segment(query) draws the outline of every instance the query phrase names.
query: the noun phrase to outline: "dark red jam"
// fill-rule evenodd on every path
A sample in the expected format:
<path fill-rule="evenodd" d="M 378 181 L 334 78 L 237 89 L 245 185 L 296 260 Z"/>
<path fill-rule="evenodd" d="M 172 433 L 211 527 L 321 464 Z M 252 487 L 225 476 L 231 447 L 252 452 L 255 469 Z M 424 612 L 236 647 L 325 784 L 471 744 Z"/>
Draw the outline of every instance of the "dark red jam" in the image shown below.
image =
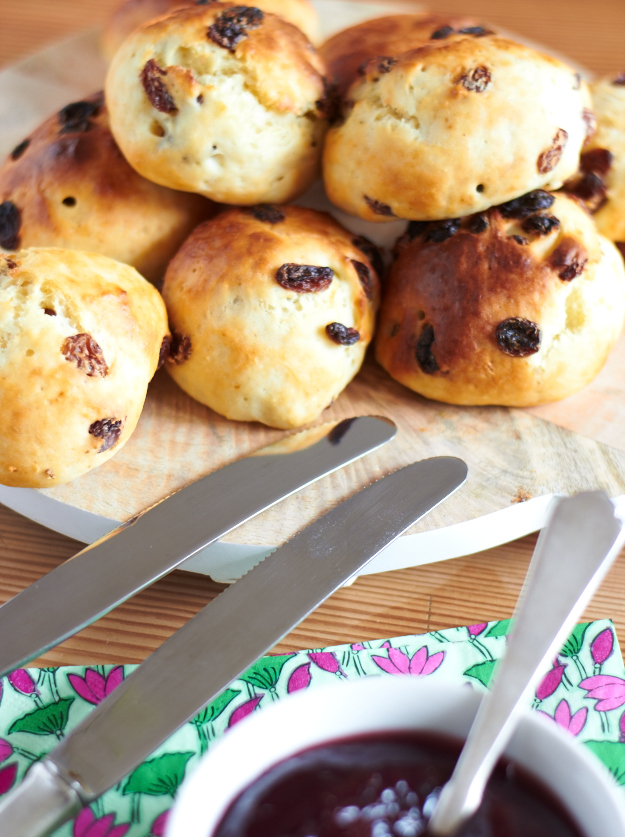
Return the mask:
<path fill-rule="evenodd" d="M 427 837 L 427 824 L 442 785 L 450 778 L 461 744 L 445 737 L 423 733 L 404 733 L 346 739 L 302 752 L 275 766 L 245 790 L 229 808 L 215 833 L 215 837 Z M 489 783 L 480 810 L 461 828 L 456 837 L 581 837 L 581 833 L 551 794 L 513 764 L 501 760 Z"/>

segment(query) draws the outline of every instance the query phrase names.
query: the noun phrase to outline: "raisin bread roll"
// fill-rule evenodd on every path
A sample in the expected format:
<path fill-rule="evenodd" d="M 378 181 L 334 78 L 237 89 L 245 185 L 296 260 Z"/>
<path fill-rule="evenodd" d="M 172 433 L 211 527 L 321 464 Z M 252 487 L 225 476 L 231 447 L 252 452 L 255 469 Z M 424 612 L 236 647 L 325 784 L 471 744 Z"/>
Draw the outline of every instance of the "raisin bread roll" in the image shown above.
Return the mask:
<path fill-rule="evenodd" d="M 314 420 L 340 393 L 359 369 L 372 336 L 379 292 L 372 245 L 348 232 L 328 215 L 299 207 L 258 206 L 251 209 L 230 209 L 195 230 L 168 267 L 163 292 L 172 326 L 172 351 L 166 367 L 176 382 L 192 397 L 230 419 L 262 422 L 276 428 L 295 428 Z"/>
<path fill-rule="evenodd" d="M 248 205 L 260 202 L 285 202 L 305 191 L 317 176 L 322 142 L 327 127 L 324 64 L 301 32 L 281 19 L 256 8 L 214 3 L 181 9 L 132 33 L 115 56 L 106 79 L 106 96 L 113 134 L 129 162 L 140 174 L 164 186 L 202 194 L 219 202 Z"/>
<path fill-rule="evenodd" d="M 133 266 L 146 278 L 154 282 L 161 280 L 168 262 L 194 227 L 217 212 L 215 205 L 199 196 L 163 188 L 138 175 L 125 160 L 111 134 L 102 95 L 98 94 L 70 104 L 46 121 L 14 149 L 0 169 L 0 248 L 7 250 L 41 246 L 83 250 L 101 254 Z"/>
<path fill-rule="evenodd" d="M 584 387 L 598 373 L 621 330 L 625 311 L 625 268 L 614 245 L 597 233 L 591 218 L 573 197 L 536 191 L 501 206 L 462 220 L 427 224 L 414 221 L 397 246 L 397 256 L 386 285 L 376 342 L 377 359 L 392 377 L 421 395 L 448 403 L 470 405 L 530 406 L 561 399 Z"/>
<path fill-rule="evenodd" d="M 560 61 L 494 35 L 470 36 L 451 34 L 412 51 L 369 61 L 363 78 L 350 88 L 342 120 L 329 130 L 324 152 L 324 180 L 329 199 L 342 209 L 365 220 L 385 222 L 397 217 L 415 220 L 439 220 L 473 214 L 538 188 L 556 189 L 577 170 L 579 156 L 592 116 L 587 86 L 574 71 Z"/>
<path fill-rule="evenodd" d="M 395 56 L 433 40 L 445 39 L 452 34 L 472 34 L 479 37 L 491 32 L 491 27 L 483 26 L 473 18 L 462 16 L 448 16 L 423 12 L 425 13 L 393 15 L 368 20 L 337 33 L 322 44 L 318 50 L 328 65 L 330 79 L 335 85 L 339 96 L 343 97 L 351 85 L 362 72 L 367 61 L 381 56 Z"/>
<path fill-rule="evenodd" d="M 126 443 L 135 428 L 144 402 L 147 386 L 158 365 L 162 349 L 168 345 L 168 327 L 165 307 L 157 290 L 130 267 L 99 255 L 59 249 L 36 248 L 0 256 L 0 425 L 0 483 L 20 487 L 51 487 L 68 481 L 107 461 Z"/>
<path fill-rule="evenodd" d="M 207 5 L 210 0 L 199 3 L 195 0 L 127 0 L 116 8 L 105 24 L 101 38 L 102 51 L 109 62 L 126 38 L 139 27 L 159 17 L 167 15 L 179 8 L 195 5 Z M 254 5 L 263 11 L 275 14 L 299 28 L 313 44 L 319 41 L 319 22 L 317 13 L 310 0 L 260 0 Z"/>
<path fill-rule="evenodd" d="M 597 121 L 597 131 L 581 154 L 579 175 L 565 187 L 581 198 L 593 214 L 599 232 L 615 242 L 625 258 L 625 72 L 615 77 L 601 79 L 591 84 L 593 107 Z"/>

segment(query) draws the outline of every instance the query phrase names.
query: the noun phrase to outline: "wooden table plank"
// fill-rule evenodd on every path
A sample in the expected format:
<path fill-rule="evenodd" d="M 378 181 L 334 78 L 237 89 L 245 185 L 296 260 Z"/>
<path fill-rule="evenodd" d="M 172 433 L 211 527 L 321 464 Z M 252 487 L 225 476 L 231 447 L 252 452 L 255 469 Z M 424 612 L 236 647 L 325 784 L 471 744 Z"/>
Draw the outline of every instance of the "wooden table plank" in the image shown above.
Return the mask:
<path fill-rule="evenodd" d="M 277 652 L 414 633 L 508 617 L 512 611 L 536 538 L 528 537 L 496 549 L 448 562 L 361 578 L 332 597 L 277 646 Z M 139 662 L 224 587 L 205 577 L 176 571 L 101 620 L 42 657 L 38 662 L 50 665 L 62 664 Z M 493 0 L 475 0 L 470 7 L 471 14 L 548 45 L 600 75 L 624 69 L 625 5 L 621 0 L 594 0 L 591 6 L 584 0 L 526 0 L 518 4 L 503 4 Z M 118 0 L 20 0 L 19 4 L 6 0 L 0 6 L 0 67 L 53 41 L 102 22 Z M 76 552 L 81 545 L 0 507 L 0 603 Z M 585 618 L 612 618 L 622 642 L 625 638 L 625 551 L 620 557 L 586 613 Z M 436 11 L 468 12 L 463 0 L 430 3 Z"/>

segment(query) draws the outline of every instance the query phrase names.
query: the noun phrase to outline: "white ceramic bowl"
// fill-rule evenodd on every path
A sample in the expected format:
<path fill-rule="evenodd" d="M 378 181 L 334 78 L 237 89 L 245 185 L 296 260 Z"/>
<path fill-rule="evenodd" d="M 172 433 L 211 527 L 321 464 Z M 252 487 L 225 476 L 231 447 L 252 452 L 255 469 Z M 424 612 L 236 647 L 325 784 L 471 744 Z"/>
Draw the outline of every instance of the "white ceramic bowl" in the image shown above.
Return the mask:
<path fill-rule="evenodd" d="M 451 684 L 447 686 L 424 679 L 372 677 L 300 692 L 251 715 L 227 733 L 210 750 L 182 787 L 168 824 L 166 837 L 210 837 L 230 804 L 242 790 L 273 765 L 304 749 L 337 739 L 376 731 L 427 730 L 465 738 L 480 702 L 480 695 L 470 688 Z M 625 833 L 625 806 L 621 798 L 622 793 L 605 767 L 570 734 L 528 710 L 504 754 L 529 772 L 561 802 L 586 837 L 623 837 Z"/>

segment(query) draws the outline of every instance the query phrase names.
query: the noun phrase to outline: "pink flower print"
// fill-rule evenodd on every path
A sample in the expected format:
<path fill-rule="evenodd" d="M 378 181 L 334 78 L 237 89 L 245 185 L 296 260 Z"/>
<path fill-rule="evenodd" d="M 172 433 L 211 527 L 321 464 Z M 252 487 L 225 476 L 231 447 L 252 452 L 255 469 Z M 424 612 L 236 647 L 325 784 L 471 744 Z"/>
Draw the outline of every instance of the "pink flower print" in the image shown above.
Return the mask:
<path fill-rule="evenodd" d="M 153 822 L 151 828 L 150 833 L 151 837 L 164 837 L 166 825 L 170 815 L 170 810 L 167 810 L 158 815 Z"/>
<path fill-rule="evenodd" d="M 489 623 L 481 623 L 473 625 L 467 627 L 467 631 L 471 637 L 475 637 L 481 634 L 487 627 Z"/>
<path fill-rule="evenodd" d="M 253 711 L 265 695 L 259 695 L 247 701 L 232 712 L 228 723 L 228 727 L 231 727 L 242 720 Z"/>
<path fill-rule="evenodd" d="M 625 743 L 625 712 L 621 716 L 619 723 L 620 737 L 620 743 Z"/>
<path fill-rule="evenodd" d="M 588 711 L 586 707 L 582 708 L 572 715 L 570 706 L 566 700 L 562 699 L 558 705 L 553 717 L 542 710 L 538 713 L 554 721 L 561 727 L 575 736 L 579 734 L 585 725 L 587 718 Z"/>
<path fill-rule="evenodd" d="M 123 679 L 123 666 L 117 666 L 111 670 L 106 678 L 94 669 L 88 668 L 86 670 L 84 678 L 74 674 L 69 674 L 68 678 L 75 692 L 86 701 L 92 704 L 97 705 L 121 683 Z"/>
<path fill-rule="evenodd" d="M 291 693 L 308 687 L 311 681 L 310 668 L 310 663 L 297 667 L 290 675 L 287 686 L 287 693 Z"/>
<path fill-rule="evenodd" d="M 7 741 L 3 739 L 0 739 L 0 763 L 6 761 L 13 753 L 13 748 L 11 744 Z"/>
<path fill-rule="evenodd" d="M 364 650 L 365 650 L 365 646 L 361 643 L 357 642 L 359 643 L 355 643 L 351 644 L 351 650 L 357 652 Z"/>
<path fill-rule="evenodd" d="M 560 685 L 561 683 L 566 666 L 562 664 L 556 664 L 544 677 L 536 691 L 536 698 L 538 701 L 542 701 L 553 694 Z"/>
<path fill-rule="evenodd" d="M 17 774 L 18 766 L 17 762 L 13 762 L 1 769 L 0 770 L 0 794 L 6 793 L 13 786 Z"/>
<path fill-rule="evenodd" d="M 75 820 L 73 826 L 73 837 L 124 837 L 130 828 L 130 823 L 115 825 L 116 814 L 112 813 L 108 814 L 103 817 L 96 819 L 94 812 L 88 807 L 83 809 Z"/>
<path fill-rule="evenodd" d="M 8 679 L 12 687 L 18 692 L 25 695 L 32 695 L 37 693 L 36 683 L 26 669 L 18 669 L 8 674 Z"/>
<path fill-rule="evenodd" d="M 592 642 L 590 648 L 592 657 L 595 664 L 595 674 L 599 674 L 602 665 L 611 655 L 613 651 L 614 637 L 612 630 L 607 628 L 598 634 Z"/>
<path fill-rule="evenodd" d="M 388 658 L 375 656 L 371 657 L 378 666 L 389 674 L 400 675 L 427 676 L 439 668 L 443 661 L 445 653 L 441 651 L 429 656 L 427 646 L 423 646 L 410 658 L 401 649 L 389 648 L 388 653 Z"/>
<path fill-rule="evenodd" d="M 595 675 L 580 682 L 579 686 L 587 691 L 586 698 L 597 700 L 594 708 L 598 711 L 608 711 L 621 707 L 625 702 L 625 680 L 614 676 L 606 675 Z"/>
<path fill-rule="evenodd" d="M 318 667 L 330 673 L 334 673 L 340 675 L 345 676 L 340 666 L 338 659 L 334 653 L 330 652 L 312 652 L 307 655 Z"/>

